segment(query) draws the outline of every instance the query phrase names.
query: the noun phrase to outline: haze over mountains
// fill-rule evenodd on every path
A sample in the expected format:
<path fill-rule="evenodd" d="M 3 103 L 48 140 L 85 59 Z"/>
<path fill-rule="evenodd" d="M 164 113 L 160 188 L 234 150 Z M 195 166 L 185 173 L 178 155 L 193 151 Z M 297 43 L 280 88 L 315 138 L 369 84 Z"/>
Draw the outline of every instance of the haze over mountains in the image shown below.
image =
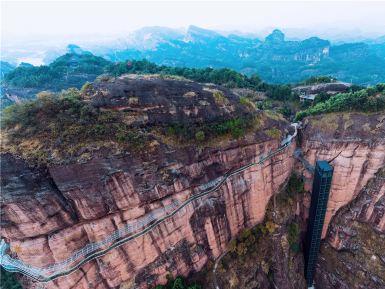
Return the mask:
<path fill-rule="evenodd" d="M 82 45 L 82 48 L 111 61 L 122 61 L 134 59 L 147 59 L 158 64 L 182 67 L 196 67 L 231 68 L 248 75 L 258 74 L 263 80 L 274 83 L 280 83 L 297 82 L 314 75 L 330 75 L 340 80 L 364 85 L 377 83 L 385 80 L 385 37 L 366 40 L 362 42 L 335 44 L 328 40 L 312 37 L 302 40 L 287 40 L 284 34 L 279 30 L 275 30 L 264 39 L 248 35 L 236 34 L 225 34 L 191 25 L 187 30 L 158 27 L 147 27 L 134 31 L 126 37 L 115 40 L 110 39 L 93 43 Z M 7 51 L 3 52 L 3 59 L 12 63 L 31 60 L 33 64 L 47 64 L 53 61 L 59 56 L 65 53 L 65 45 L 36 50 L 31 49 L 27 52 L 19 50 Z"/>

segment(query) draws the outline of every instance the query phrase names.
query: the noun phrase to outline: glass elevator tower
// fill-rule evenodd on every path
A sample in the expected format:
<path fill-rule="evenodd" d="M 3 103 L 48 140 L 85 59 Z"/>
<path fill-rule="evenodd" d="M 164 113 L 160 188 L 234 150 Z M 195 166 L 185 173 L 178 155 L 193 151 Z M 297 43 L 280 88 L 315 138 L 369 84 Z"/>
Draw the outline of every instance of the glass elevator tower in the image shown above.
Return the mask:
<path fill-rule="evenodd" d="M 331 167 L 327 161 L 316 161 L 312 192 L 307 231 L 305 241 L 304 251 L 305 261 L 305 276 L 308 288 L 312 288 L 313 284 L 313 279 L 315 268 L 317 261 L 325 215 L 326 211 L 330 189 L 333 173 L 333 167 Z"/>

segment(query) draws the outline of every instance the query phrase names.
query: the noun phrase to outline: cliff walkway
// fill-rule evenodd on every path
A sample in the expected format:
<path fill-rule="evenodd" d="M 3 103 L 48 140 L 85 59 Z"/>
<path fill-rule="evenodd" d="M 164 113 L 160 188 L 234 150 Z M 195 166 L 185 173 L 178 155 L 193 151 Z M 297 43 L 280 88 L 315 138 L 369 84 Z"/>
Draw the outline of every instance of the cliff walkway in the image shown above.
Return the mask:
<path fill-rule="evenodd" d="M 198 187 L 201 192 L 195 194 L 183 202 L 175 200 L 169 205 L 152 211 L 144 217 L 131 224 L 127 224 L 120 229 L 115 231 L 102 241 L 90 243 L 74 253 L 65 260 L 43 268 L 34 266 L 27 264 L 20 260 L 14 258 L 7 253 L 9 246 L 4 240 L 0 240 L 0 264 L 6 271 L 21 273 L 39 282 L 48 282 L 69 274 L 80 268 L 84 264 L 106 254 L 113 249 L 118 247 L 126 243 L 147 233 L 162 223 L 179 213 L 188 205 L 194 201 L 217 190 L 230 178 L 241 173 L 251 167 L 262 164 L 286 149 L 290 145 L 297 135 L 299 124 L 293 123 L 292 125 L 295 130 L 293 134 L 285 138 L 277 149 L 269 153 L 265 156 L 261 156 L 258 162 L 252 162 L 211 181 Z"/>

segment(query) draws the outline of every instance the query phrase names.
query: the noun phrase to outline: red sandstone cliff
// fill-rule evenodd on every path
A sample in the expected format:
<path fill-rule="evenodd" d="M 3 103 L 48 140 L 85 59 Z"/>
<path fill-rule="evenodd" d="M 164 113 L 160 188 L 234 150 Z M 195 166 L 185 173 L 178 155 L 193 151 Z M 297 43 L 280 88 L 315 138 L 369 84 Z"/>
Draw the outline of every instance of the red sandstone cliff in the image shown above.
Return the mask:
<path fill-rule="evenodd" d="M 212 144 L 196 146 L 191 144 L 179 145 L 158 137 L 140 151 L 99 150 L 86 158 L 79 157 L 72 161 L 55 159 L 44 168 L 36 169 L 9 153 L 2 156 L 4 200 L 2 204 L 2 222 L 1 235 L 9 241 L 13 255 L 28 264 L 40 267 L 60 262 L 88 243 L 102 240 L 126 223 L 133 223 L 147 216 L 155 209 L 164 207 L 176 200 L 183 201 L 199 191 L 198 187 L 244 165 L 255 162 L 280 146 L 280 139 L 276 134 L 290 128 L 287 122 L 259 115 L 257 131 L 250 130 L 238 140 L 218 139 Z M 289 148 L 261 165 L 254 166 L 229 179 L 216 191 L 191 203 L 179 213 L 146 234 L 131 241 L 101 257 L 84 265 L 72 274 L 46 284 L 46 288 L 114 288 L 118 286 L 146 287 L 165 282 L 167 273 L 183 275 L 200 270 L 209 260 L 218 257 L 225 249 L 229 241 L 244 228 L 253 226 L 262 221 L 270 198 L 290 176 L 294 161 L 292 154 L 296 144 L 292 144 Z M 203 87 L 193 83 L 172 80 L 160 81 L 155 78 L 136 80 L 122 78 L 116 82 L 95 84 L 101 86 L 88 93 L 89 101 L 105 110 L 129 110 L 130 121 L 140 125 L 165 125 L 174 119 L 184 122 L 210 121 L 230 115 L 247 115 L 250 110 L 238 103 L 239 99 L 228 91 L 210 86 Z M 33 282 L 27 282 L 27 287 L 34 288 Z M 41 144 L 42 149 L 50 150 L 49 146 Z M 78 154 L 84 156 L 84 147 Z M 269 136 L 274 126 L 273 137 Z M 53 157 L 56 152 L 49 151 Z"/>
<path fill-rule="evenodd" d="M 259 157 L 278 146 L 278 141 L 267 141 L 259 144 L 240 144 L 220 150 L 209 150 L 192 154 L 188 163 L 168 160 L 167 167 L 155 162 L 139 168 L 135 171 L 131 166 L 135 161 L 122 158 L 103 159 L 93 160 L 87 163 L 50 168 L 50 174 L 60 193 L 52 191 L 45 193 L 53 196 L 40 195 L 40 191 L 19 200 L 13 199 L 3 207 L 4 217 L 12 224 L 3 228 L 2 235 L 11 241 L 11 249 L 22 261 L 37 266 L 48 265 L 62 260 L 87 243 L 101 240 L 125 223 L 135 220 L 154 209 L 169 204 L 171 199 L 184 200 L 196 191 L 196 186 L 249 162 L 258 161 Z M 113 288 L 123 283 L 152 284 L 165 281 L 166 273 L 186 275 L 191 272 L 200 270 L 208 260 L 218 257 L 226 247 L 229 240 L 245 227 L 250 227 L 262 221 L 268 201 L 289 176 L 293 165 L 293 146 L 262 166 L 253 167 L 227 181 L 219 190 L 187 206 L 185 210 L 149 233 L 130 242 L 100 258 L 85 265 L 77 272 L 47 284 L 48 288 Z M 162 181 L 160 167 L 164 170 L 176 170 L 174 180 L 167 184 Z M 67 212 L 60 203 L 61 199 L 71 207 Z M 154 186 L 149 189 L 143 189 L 144 185 L 148 185 L 152 181 Z M 71 218 L 71 211 L 77 218 Z"/>
<path fill-rule="evenodd" d="M 182 201 L 197 192 L 197 187 L 247 163 L 258 161 L 261 155 L 265 155 L 279 146 L 279 141 L 262 132 L 274 126 L 283 131 L 289 127 L 285 122 L 265 118 L 259 130 L 250 132 L 239 140 L 224 140 L 203 147 L 190 145 L 178 146 L 158 140 L 152 148 L 141 153 L 100 152 L 67 164 L 55 162 L 47 165 L 46 169 L 31 168 L 27 163 L 10 154 L 3 155 L 2 166 L 4 177 L 3 183 L 2 222 L 1 235 L 9 241 L 13 254 L 25 262 L 37 266 L 44 266 L 63 260 L 76 250 L 91 242 L 99 241 L 124 224 L 137 221 L 155 209 L 169 205 L 174 200 Z M 230 240 L 244 228 L 253 226 L 263 221 L 269 200 L 286 181 L 294 169 L 294 143 L 289 148 L 262 165 L 252 167 L 227 181 L 219 190 L 200 199 L 187 206 L 183 211 L 148 233 L 131 241 L 101 257 L 84 265 L 74 273 L 46 284 L 47 288 L 135 288 L 144 288 L 165 281 L 166 274 L 183 275 L 200 270 L 209 260 L 218 257 L 226 248 Z M 352 114 L 349 119 L 333 115 L 334 120 L 318 118 L 305 125 L 301 146 L 305 156 L 312 164 L 316 158 L 330 160 L 334 168 L 334 174 L 325 230 L 337 211 L 356 198 L 369 179 L 373 178 L 385 162 L 384 139 L 384 123 L 380 115 L 361 116 Z M 144 104 L 145 115 L 135 116 L 135 120 L 146 124 L 164 122 L 169 117 L 183 120 L 192 115 L 199 119 L 210 113 L 214 115 L 232 113 L 240 109 L 230 96 L 230 103 L 220 104 L 220 109 L 212 109 L 212 88 L 192 93 L 198 87 L 188 87 L 180 93 L 186 99 L 204 95 L 199 107 L 194 109 L 179 101 L 175 94 L 166 87 L 151 83 L 152 87 L 143 98 L 148 101 L 143 104 L 136 103 L 142 98 L 133 97 L 125 98 L 125 94 L 135 94 L 135 88 L 118 89 L 105 87 L 97 92 L 90 100 L 105 109 L 122 110 L 135 107 L 136 114 Z M 366 209 L 366 219 L 374 218 L 376 229 L 384 231 L 384 220 L 376 208 L 377 200 L 382 198 L 381 191 L 374 194 L 372 205 Z M 149 98 L 152 92 L 158 94 L 168 94 L 178 100 L 168 107 L 165 99 Z M 33 288 L 35 283 L 27 281 L 27 287 Z M 333 245 L 338 243 L 332 237 L 329 242 Z M 101 102 L 104 98 L 110 99 L 107 104 Z"/>

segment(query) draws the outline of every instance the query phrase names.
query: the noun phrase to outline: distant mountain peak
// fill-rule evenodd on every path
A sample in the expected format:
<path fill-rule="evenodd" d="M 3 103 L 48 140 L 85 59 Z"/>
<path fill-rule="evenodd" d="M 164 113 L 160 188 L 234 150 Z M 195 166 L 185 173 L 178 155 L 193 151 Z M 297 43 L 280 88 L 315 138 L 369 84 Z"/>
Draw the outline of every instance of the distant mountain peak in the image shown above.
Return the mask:
<path fill-rule="evenodd" d="M 212 30 L 210 30 L 202 28 L 192 25 L 188 26 L 187 35 L 192 36 L 196 36 L 208 38 L 221 37 L 222 35 Z"/>
<path fill-rule="evenodd" d="M 285 35 L 281 30 L 277 29 L 274 29 L 272 33 L 268 35 L 265 39 L 266 42 L 274 43 L 278 43 L 286 41 L 285 40 Z"/>
<path fill-rule="evenodd" d="M 67 53 L 75 54 L 79 54 L 79 55 L 84 53 L 83 49 L 77 45 L 75 44 L 68 44 L 66 50 L 67 48 Z"/>

